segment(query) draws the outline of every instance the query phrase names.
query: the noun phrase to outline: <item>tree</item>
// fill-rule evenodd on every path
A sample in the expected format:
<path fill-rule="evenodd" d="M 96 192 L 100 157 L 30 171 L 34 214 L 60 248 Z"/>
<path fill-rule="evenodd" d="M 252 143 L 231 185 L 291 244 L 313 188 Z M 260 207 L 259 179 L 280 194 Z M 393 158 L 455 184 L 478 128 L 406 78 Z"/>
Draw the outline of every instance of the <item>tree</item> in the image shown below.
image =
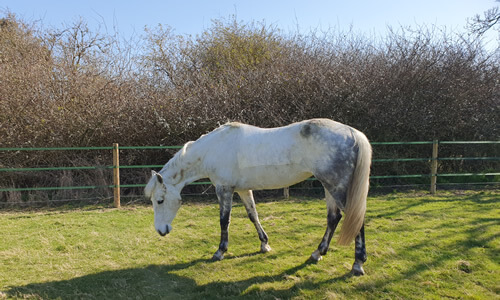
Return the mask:
<path fill-rule="evenodd" d="M 473 17 L 468 23 L 468 27 L 471 32 L 479 36 L 483 35 L 486 31 L 500 23 L 500 7 L 496 6 L 484 12 L 482 17 L 478 14 Z M 496 29 L 500 32 L 500 26 Z M 496 0 L 496 2 L 500 2 L 500 0 Z"/>

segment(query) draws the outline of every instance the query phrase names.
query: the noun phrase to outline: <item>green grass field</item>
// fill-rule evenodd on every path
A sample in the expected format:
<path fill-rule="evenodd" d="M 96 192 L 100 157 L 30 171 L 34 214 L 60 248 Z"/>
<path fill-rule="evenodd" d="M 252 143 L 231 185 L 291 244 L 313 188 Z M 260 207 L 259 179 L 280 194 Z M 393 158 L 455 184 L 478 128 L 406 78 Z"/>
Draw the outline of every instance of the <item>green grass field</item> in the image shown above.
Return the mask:
<path fill-rule="evenodd" d="M 296 198 L 258 203 L 257 207 L 262 223 L 270 238 L 271 253 L 258 254 L 260 243 L 241 203 L 236 201 L 232 216 L 229 250 L 224 260 L 219 262 L 209 261 L 219 243 L 218 206 L 214 201 L 185 203 L 174 220 L 172 233 L 162 238 L 154 231 L 152 207 L 142 205 L 126 206 L 121 209 L 97 207 L 63 208 L 25 212 L 0 211 L 0 298 L 69 299 L 232 299 L 436 299 L 447 298 L 470 299 L 500 299 L 500 193 L 495 191 L 457 193 L 443 191 L 434 197 L 423 193 L 382 195 L 368 198 L 366 233 L 368 260 L 365 265 L 366 276 L 352 277 L 349 272 L 354 259 L 354 246 L 340 247 L 333 242 L 329 253 L 317 264 L 307 263 L 307 259 L 319 243 L 326 226 L 325 200 L 314 198 Z"/>

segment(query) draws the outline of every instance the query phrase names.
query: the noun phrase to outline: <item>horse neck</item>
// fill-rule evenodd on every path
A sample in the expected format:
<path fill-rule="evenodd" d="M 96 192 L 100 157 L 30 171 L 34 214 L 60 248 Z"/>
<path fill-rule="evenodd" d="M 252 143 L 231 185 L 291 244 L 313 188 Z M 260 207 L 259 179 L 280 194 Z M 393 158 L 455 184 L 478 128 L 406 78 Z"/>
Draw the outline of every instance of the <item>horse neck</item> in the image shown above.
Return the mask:
<path fill-rule="evenodd" d="M 184 148 L 171 159 L 164 167 L 160 172 L 167 177 L 170 182 L 180 190 L 186 185 L 192 182 L 205 177 L 203 174 L 201 166 L 202 166 L 200 156 L 192 149 L 187 147 L 187 143 Z"/>

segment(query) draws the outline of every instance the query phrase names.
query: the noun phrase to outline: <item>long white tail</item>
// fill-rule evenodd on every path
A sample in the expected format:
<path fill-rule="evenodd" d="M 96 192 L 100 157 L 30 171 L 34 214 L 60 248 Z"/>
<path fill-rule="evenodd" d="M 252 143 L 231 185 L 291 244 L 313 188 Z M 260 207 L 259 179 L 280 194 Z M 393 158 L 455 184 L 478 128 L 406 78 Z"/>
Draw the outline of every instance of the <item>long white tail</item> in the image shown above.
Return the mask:
<path fill-rule="evenodd" d="M 346 206 L 344 211 L 345 217 L 338 239 L 338 243 L 341 245 L 348 245 L 357 235 L 359 233 L 364 221 L 366 210 L 366 203 L 369 186 L 369 178 L 372 153 L 371 145 L 365 135 L 359 131 L 354 130 L 354 135 L 358 148 L 358 154 L 356 166 L 353 175 L 347 194 Z"/>

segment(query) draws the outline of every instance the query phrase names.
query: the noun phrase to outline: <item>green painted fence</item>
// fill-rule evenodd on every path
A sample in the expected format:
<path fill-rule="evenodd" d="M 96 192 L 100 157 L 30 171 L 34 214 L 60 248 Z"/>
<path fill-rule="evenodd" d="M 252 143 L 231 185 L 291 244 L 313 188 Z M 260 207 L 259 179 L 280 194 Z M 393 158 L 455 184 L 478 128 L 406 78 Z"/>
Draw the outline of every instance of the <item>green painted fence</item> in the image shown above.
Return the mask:
<path fill-rule="evenodd" d="M 17 191 L 21 192 L 30 191 L 73 190 L 108 188 L 114 190 L 115 198 L 115 206 L 120 207 L 120 188 L 133 188 L 144 187 L 145 183 L 125 184 L 120 184 L 119 169 L 154 169 L 163 167 L 163 165 L 129 165 L 124 166 L 119 164 L 118 155 L 119 151 L 132 150 L 153 150 L 180 149 L 181 146 L 119 146 L 115 143 L 112 147 L 69 147 L 47 148 L 0 148 L 0 152 L 25 151 L 84 151 L 107 150 L 112 151 L 116 160 L 107 166 L 83 166 L 61 167 L 5 168 L 0 168 L 0 177 L 2 172 L 30 172 L 72 170 L 82 170 L 113 169 L 115 175 L 113 182 L 108 185 L 92 186 L 76 186 L 42 187 L 25 187 L 21 188 L 13 187 L 0 187 L 0 192 L 8 192 Z M 438 157 L 438 145 L 490 144 L 499 145 L 500 141 L 434 141 L 402 142 L 371 142 L 375 150 L 377 146 L 416 145 L 432 145 L 433 149 L 432 153 L 432 157 L 418 158 L 376 158 L 372 160 L 374 165 L 381 163 L 394 162 L 430 162 L 429 173 L 423 174 L 399 174 L 375 176 L 370 176 L 370 179 L 413 178 L 430 178 L 430 190 L 432 194 L 436 191 L 437 177 L 480 176 L 496 176 L 500 175 L 498 171 L 483 173 L 457 173 L 437 174 L 437 163 L 440 161 L 451 161 L 456 160 L 465 161 L 469 160 L 482 161 L 499 161 L 500 157 Z M 207 181 L 193 182 L 192 185 L 208 184 L 212 184 Z M 499 182 L 493 182 L 495 185 Z"/>

